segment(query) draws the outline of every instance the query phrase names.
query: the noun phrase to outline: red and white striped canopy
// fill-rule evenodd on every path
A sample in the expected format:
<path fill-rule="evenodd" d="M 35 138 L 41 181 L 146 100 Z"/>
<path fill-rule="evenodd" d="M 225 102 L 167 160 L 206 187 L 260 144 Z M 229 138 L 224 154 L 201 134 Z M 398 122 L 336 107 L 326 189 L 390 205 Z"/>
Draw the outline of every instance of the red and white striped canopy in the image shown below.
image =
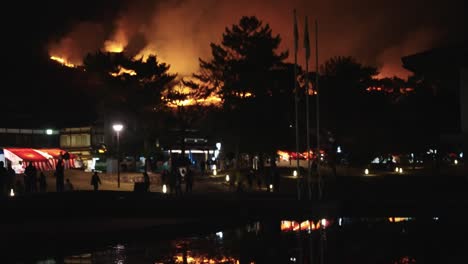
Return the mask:
<path fill-rule="evenodd" d="M 33 149 L 49 159 L 52 164 L 53 168 L 55 169 L 59 159 L 64 157 L 61 156 L 66 153 L 66 151 L 56 148 L 52 148 L 54 149 Z M 67 160 L 63 160 L 63 164 L 65 168 L 65 169 L 74 168 L 75 168 L 75 162 L 76 156 L 70 153 L 69 154 L 69 159 Z"/>
<path fill-rule="evenodd" d="M 47 171 L 48 170 L 55 170 L 56 165 L 60 157 L 61 153 L 66 153 L 66 151 L 59 149 L 42 149 L 20 148 L 3 148 L 5 158 L 12 162 L 12 166 L 16 173 L 23 173 L 25 168 L 32 162 L 35 167 L 39 170 Z M 64 164 L 65 168 L 76 168 L 74 163 L 76 156 L 70 154 L 70 160 L 64 160 Z"/>

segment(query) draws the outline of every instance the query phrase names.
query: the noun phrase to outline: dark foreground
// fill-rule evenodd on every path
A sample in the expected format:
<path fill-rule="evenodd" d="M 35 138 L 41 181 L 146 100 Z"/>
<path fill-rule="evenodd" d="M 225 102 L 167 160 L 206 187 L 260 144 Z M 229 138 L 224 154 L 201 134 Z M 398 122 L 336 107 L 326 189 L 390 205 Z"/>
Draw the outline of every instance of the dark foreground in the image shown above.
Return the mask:
<path fill-rule="evenodd" d="M 295 219 L 299 221 L 308 219 L 354 217 L 386 218 L 392 216 L 408 216 L 426 219 L 462 219 L 468 208 L 467 184 L 465 179 L 452 177 L 442 179 L 415 177 L 383 178 L 356 178 L 346 177 L 326 184 L 324 200 L 320 201 L 306 199 L 298 201 L 295 191 L 287 191 L 287 184 L 295 185 L 290 183 L 284 183 L 284 191 L 279 193 L 253 192 L 230 192 L 185 194 L 180 197 L 158 193 L 108 192 L 86 192 L 52 193 L 13 197 L 1 200 L 0 241 L 4 259 L 18 256 L 18 249 L 27 249 L 29 255 L 36 257 L 57 251 L 58 245 L 67 244 L 67 252 L 60 253 L 65 255 L 123 240 L 162 239 L 193 233 L 212 232 L 219 229 L 260 220 Z"/>

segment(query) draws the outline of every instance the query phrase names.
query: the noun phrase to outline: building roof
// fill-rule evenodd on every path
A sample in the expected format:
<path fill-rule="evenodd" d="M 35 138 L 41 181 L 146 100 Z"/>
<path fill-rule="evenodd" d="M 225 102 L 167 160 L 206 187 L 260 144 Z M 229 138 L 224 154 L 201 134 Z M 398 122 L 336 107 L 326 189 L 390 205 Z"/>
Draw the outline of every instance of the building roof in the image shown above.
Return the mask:
<path fill-rule="evenodd" d="M 468 45 L 461 45 L 463 46 L 449 47 L 437 48 L 418 53 L 411 55 L 406 56 L 402 58 L 403 66 L 406 69 L 418 74 L 431 73 L 441 71 L 448 71 L 459 70 L 457 69 L 468 67 Z"/>

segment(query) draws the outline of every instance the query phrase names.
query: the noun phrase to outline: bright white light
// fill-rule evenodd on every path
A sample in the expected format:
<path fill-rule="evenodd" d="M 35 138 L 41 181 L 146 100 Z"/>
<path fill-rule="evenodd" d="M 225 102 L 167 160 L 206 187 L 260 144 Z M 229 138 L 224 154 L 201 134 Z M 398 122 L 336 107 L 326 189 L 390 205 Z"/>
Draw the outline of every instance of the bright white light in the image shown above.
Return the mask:
<path fill-rule="evenodd" d="M 8 194 L 12 197 L 15 196 L 14 190 L 12 189 L 10 189 L 10 194 Z"/>
<path fill-rule="evenodd" d="M 337 153 L 341 153 L 342 151 L 340 146 L 338 146 L 337 149 Z"/>
<path fill-rule="evenodd" d="M 217 236 L 221 239 L 223 238 L 223 232 L 217 232 L 216 235 Z"/>
<path fill-rule="evenodd" d="M 324 229 L 325 228 L 327 224 L 327 220 L 325 219 L 321 219 L 321 225 Z"/>
<path fill-rule="evenodd" d="M 270 183 L 269 187 L 272 192 L 273 190 L 273 185 L 271 184 Z"/>
<path fill-rule="evenodd" d="M 166 184 L 164 184 L 162 190 L 165 195 L 167 192 L 167 188 Z"/>
<path fill-rule="evenodd" d="M 216 146 L 217 150 L 221 150 L 221 143 L 218 142 L 217 144 L 216 142 Z"/>
<path fill-rule="evenodd" d="M 398 174 L 399 170 L 399 167 L 396 167 L 395 169 L 395 173 L 396 171 Z"/>
<path fill-rule="evenodd" d="M 123 125 L 121 124 L 114 124 L 113 126 L 113 130 L 117 132 L 119 132 L 123 129 Z"/>
<path fill-rule="evenodd" d="M 369 174 L 369 170 L 367 169 L 366 168 L 364 172 L 366 176 L 367 175 Z"/>
<path fill-rule="evenodd" d="M 215 168 L 213 171 L 213 175 L 216 176 L 217 174 L 217 170 Z"/>
<path fill-rule="evenodd" d="M 399 173 L 403 173 L 403 169 L 401 168 L 399 168 Z"/>
<path fill-rule="evenodd" d="M 342 218 L 339 218 L 339 226 L 342 226 Z"/>
<path fill-rule="evenodd" d="M 456 165 L 458 164 L 458 160 L 456 158 L 454 161 L 455 166 Z"/>
<path fill-rule="evenodd" d="M 226 175 L 226 182 L 229 182 L 230 180 L 230 176 L 228 175 Z"/>
<path fill-rule="evenodd" d="M 463 154 L 464 155 L 462 151 L 459 155 L 460 158 L 463 158 Z"/>
<path fill-rule="evenodd" d="M 51 129 L 46 129 L 46 134 L 48 135 L 52 135 L 53 134 L 53 130 Z"/>
<path fill-rule="evenodd" d="M 433 220 L 438 221 L 440 219 L 437 217 L 433 217 Z"/>
<path fill-rule="evenodd" d="M 292 262 L 296 262 L 296 258 L 295 257 L 291 257 L 290 260 Z"/>
<path fill-rule="evenodd" d="M 297 171 L 295 169 L 293 172 L 293 176 L 296 177 L 297 177 Z"/>

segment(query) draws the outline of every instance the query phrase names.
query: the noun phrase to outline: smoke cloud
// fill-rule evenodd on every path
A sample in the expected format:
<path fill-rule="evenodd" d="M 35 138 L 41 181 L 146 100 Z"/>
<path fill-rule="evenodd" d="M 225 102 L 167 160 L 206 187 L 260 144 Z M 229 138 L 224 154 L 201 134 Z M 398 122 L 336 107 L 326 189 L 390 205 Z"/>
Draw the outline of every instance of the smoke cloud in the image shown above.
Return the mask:
<path fill-rule="evenodd" d="M 354 56 L 361 62 L 379 67 L 382 77 L 397 75 L 405 78 L 409 73 L 401 67 L 401 57 L 438 46 L 464 41 L 467 34 L 463 0 L 450 0 L 430 3 L 424 0 L 411 0 L 378 1 L 366 0 L 344 1 L 337 0 L 325 1 L 295 0 L 172 0 L 150 1 L 137 0 L 124 4 L 114 17 L 100 23 L 85 21 L 77 22 L 66 34 L 49 43 L 49 54 L 67 58 L 72 63 L 79 64 L 87 53 L 101 49 L 116 50 L 120 47 L 131 56 L 144 57 L 151 53 L 156 54 L 160 60 L 171 65 L 171 71 L 183 75 L 189 75 L 198 70 L 198 58 L 210 58 L 210 42 L 219 43 L 225 28 L 237 23 L 242 15 L 255 15 L 265 23 L 269 23 L 274 34 L 279 34 L 282 38 L 281 50 L 289 50 L 292 55 L 293 41 L 293 8 L 297 9 L 300 37 L 299 43 L 302 45 L 305 15 L 309 16 L 309 26 L 312 49 L 315 50 L 314 19 L 318 20 L 319 64 L 333 56 Z M 304 66 L 304 48 L 300 44 L 299 63 Z M 314 58 L 310 62 L 310 69 L 315 67 Z M 290 55 L 289 62 L 294 59 Z"/>

